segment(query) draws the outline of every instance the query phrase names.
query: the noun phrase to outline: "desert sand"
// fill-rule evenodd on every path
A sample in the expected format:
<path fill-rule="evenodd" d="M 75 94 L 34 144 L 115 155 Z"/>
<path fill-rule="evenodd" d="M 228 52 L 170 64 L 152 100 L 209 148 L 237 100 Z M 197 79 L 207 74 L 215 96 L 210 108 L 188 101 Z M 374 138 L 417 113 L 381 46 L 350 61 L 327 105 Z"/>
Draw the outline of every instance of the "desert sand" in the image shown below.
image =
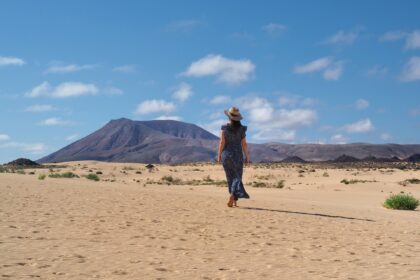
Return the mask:
<path fill-rule="evenodd" d="M 239 201 L 237 208 L 227 208 L 228 192 L 225 186 L 216 186 L 218 180 L 225 180 L 222 166 L 209 164 L 181 165 L 157 165 L 152 173 L 142 164 L 105 163 L 90 161 L 64 163 L 65 168 L 54 168 L 53 172 L 73 171 L 81 178 L 52 178 L 38 179 L 39 174 L 50 174 L 49 169 L 26 169 L 24 174 L 0 173 L 0 279 L 256 279 L 420 279 L 420 211 L 405 211 L 385 209 L 382 202 L 392 193 L 406 192 L 420 199 L 420 184 L 403 186 L 397 183 L 410 178 L 420 178 L 420 170 L 344 168 L 314 168 L 309 165 L 290 164 L 279 166 L 248 166 L 244 172 L 244 182 L 251 199 Z M 253 188 L 252 182 L 275 185 L 283 179 L 284 188 Z M 81 177 L 89 172 L 101 172 L 99 182 Z M 368 182 L 345 185 L 339 181 L 346 178 L 364 180 Z M 170 176 L 175 184 L 162 180 L 162 176 Z"/>

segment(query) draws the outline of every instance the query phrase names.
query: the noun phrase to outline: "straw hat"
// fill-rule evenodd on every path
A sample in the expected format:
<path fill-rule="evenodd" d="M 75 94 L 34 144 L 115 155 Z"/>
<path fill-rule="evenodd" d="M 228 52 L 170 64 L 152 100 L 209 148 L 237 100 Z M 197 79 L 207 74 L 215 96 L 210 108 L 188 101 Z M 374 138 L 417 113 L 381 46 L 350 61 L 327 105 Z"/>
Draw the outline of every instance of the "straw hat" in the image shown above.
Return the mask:
<path fill-rule="evenodd" d="M 243 118 L 242 117 L 238 108 L 234 107 L 229 108 L 231 109 L 224 110 L 224 112 L 228 117 L 230 119 L 235 121 L 239 121 Z"/>

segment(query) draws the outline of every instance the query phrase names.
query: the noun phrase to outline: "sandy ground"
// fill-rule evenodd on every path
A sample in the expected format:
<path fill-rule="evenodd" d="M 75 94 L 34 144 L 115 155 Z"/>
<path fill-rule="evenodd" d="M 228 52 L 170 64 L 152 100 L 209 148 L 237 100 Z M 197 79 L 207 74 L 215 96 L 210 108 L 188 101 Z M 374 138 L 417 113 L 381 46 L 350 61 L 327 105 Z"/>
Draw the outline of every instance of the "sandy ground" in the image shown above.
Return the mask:
<path fill-rule="evenodd" d="M 82 177 L 73 179 L 55 178 L 38 179 L 39 174 L 50 174 L 49 169 L 36 169 L 34 175 L 8 173 L 0 173 L 0 279 L 255 279 L 420 279 L 420 211 L 402 211 L 385 209 L 381 205 L 389 194 L 404 191 L 420 198 L 420 185 L 400 186 L 398 182 L 411 178 L 420 178 L 420 171 L 391 169 L 318 169 L 311 173 L 311 167 L 291 165 L 280 168 L 261 168 L 249 167 L 245 169 L 244 180 L 251 199 L 239 201 L 239 208 L 228 208 L 226 204 L 228 197 L 227 188 L 210 185 L 174 185 L 160 184 L 162 176 L 171 175 L 174 179 L 201 180 L 210 174 L 211 179 L 225 179 L 220 165 L 175 166 L 159 165 L 154 172 L 148 172 L 142 164 L 124 164 L 89 162 L 73 162 L 59 172 L 72 171 L 79 175 L 101 171 L 101 181 L 95 182 Z M 252 188 L 252 181 L 274 183 L 284 179 L 285 188 Z M 346 185 L 339 182 L 344 178 L 377 181 Z"/>

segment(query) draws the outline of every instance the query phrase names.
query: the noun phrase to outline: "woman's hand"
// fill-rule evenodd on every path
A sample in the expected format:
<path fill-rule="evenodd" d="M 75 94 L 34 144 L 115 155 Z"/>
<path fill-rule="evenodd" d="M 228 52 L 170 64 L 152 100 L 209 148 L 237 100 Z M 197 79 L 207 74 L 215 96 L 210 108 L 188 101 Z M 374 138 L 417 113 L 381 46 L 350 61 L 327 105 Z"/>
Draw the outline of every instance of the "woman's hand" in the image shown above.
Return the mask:
<path fill-rule="evenodd" d="M 220 164 L 222 161 L 221 155 L 218 155 L 217 162 Z"/>

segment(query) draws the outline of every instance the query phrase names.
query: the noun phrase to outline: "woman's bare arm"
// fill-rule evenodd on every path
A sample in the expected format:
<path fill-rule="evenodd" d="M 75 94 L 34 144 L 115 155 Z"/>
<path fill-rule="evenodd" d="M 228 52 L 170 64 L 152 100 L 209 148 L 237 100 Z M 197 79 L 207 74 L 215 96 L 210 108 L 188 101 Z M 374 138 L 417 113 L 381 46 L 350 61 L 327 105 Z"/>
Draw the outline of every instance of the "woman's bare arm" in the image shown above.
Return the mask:
<path fill-rule="evenodd" d="M 241 141 L 242 148 L 245 154 L 245 162 L 246 164 L 250 163 L 250 159 L 249 155 L 247 142 L 245 136 Z"/>
<path fill-rule="evenodd" d="M 219 145 L 218 152 L 218 161 L 220 164 L 221 160 L 221 155 L 225 145 L 224 131 L 222 130 L 221 132 Z"/>

